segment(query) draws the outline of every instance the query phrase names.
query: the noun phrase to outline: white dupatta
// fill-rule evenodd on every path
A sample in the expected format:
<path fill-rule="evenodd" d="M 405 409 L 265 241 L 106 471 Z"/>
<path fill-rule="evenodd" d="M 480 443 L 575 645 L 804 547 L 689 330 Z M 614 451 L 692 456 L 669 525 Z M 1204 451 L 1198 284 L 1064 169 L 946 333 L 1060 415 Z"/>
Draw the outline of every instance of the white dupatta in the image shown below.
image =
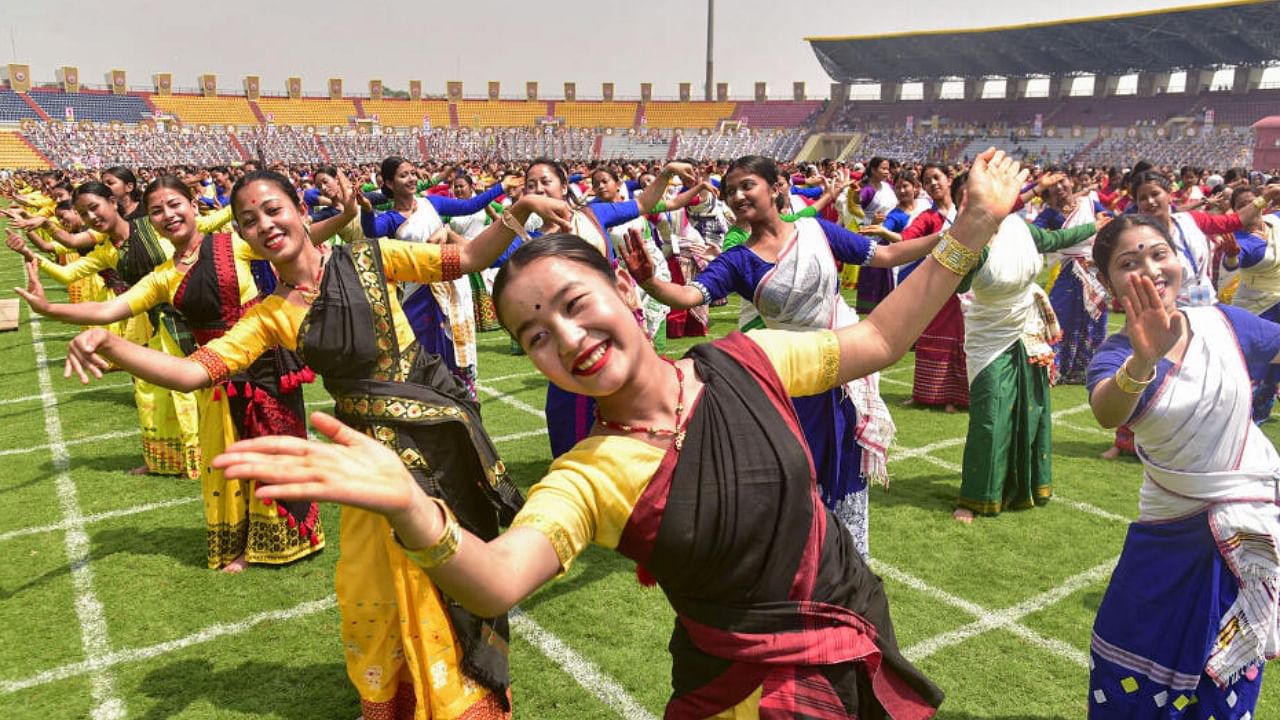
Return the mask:
<path fill-rule="evenodd" d="M 836 329 L 856 324 L 858 319 L 855 311 L 847 305 L 839 292 L 839 274 L 824 231 L 815 219 L 804 218 L 794 221 L 795 235 L 779 255 L 775 266 L 759 281 L 752 303 L 768 327 L 791 330 Z M 878 391 L 878 372 L 846 383 L 843 389 L 857 410 L 856 440 L 861 449 L 861 469 L 868 482 L 877 481 L 888 487 L 887 450 L 896 433 L 896 427 Z"/>
<path fill-rule="evenodd" d="M 460 369 L 476 365 L 475 337 L 476 333 L 474 309 L 470 283 L 466 277 L 449 281 L 430 284 L 429 289 L 448 318 L 448 332 L 454 345 L 456 363 Z M 396 230 L 397 239 L 412 242 L 424 242 L 443 226 L 442 219 L 428 200 L 415 196 L 416 209 Z M 402 287 L 406 299 L 423 286 L 418 283 L 403 283 Z"/>
<path fill-rule="evenodd" d="M 1209 658 L 1205 671 L 1221 685 L 1228 684 L 1250 665 L 1276 656 L 1280 649 L 1280 628 L 1277 602 L 1280 591 L 1280 551 L 1276 548 L 1280 530 L 1280 454 L 1251 420 L 1252 393 L 1246 364 L 1233 329 L 1222 311 L 1213 307 L 1183 307 L 1192 332 L 1183 360 L 1168 372 L 1149 405 L 1130 423 L 1145 473 L 1140 495 L 1140 522 L 1160 522 L 1186 517 L 1208 509 L 1210 527 L 1221 554 L 1241 586 L 1238 597 L 1221 620 L 1219 640 Z"/>
<path fill-rule="evenodd" d="M 1003 220 L 991 245 L 985 262 L 972 281 L 973 300 L 965 311 L 965 347 L 968 379 L 971 386 L 982 371 L 1019 340 L 1023 340 L 1029 359 L 1042 361 L 1052 358 L 1051 341 L 1060 333 L 1044 292 L 1034 281 L 1043 266 L 1043 259 L 1024 220 L 1019 215 L 1010 215 Z"/>

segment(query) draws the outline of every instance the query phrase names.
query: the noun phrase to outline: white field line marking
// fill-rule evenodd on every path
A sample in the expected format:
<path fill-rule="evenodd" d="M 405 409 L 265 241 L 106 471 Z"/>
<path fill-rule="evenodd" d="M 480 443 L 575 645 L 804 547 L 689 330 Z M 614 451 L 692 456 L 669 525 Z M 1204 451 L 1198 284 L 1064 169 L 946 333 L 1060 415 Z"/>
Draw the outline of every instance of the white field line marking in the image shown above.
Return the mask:
<path fill-rule="evenodd" d="M 52 443 L 20 448 L 0 450 L 0 457 L 25 454 L 45 450 L 54 450 L 55 446 L 68 447 L 102 441 L 137 436 L 141 431 L 136 429 L 121 431 L 116 431 L 69 440 L 58 443 Z"/>
<path fill-rule="evenodd" d="M 39 390 L 42 394 L 43 413 L 55 477 L 55 485 L 59 502 L 67 526 L 64 542 L 75 595 L 75 610 L 79 622 L 86 662 L 93 662 L 111 652 L 108 630 L 103 608 L 94 591 L 92 570 L 90 564 L 90 542 L 84 526 L 75 484 L 70 475 L 70 455 L 63 441 L 61 424 L 47 366 L 47 356 L 41 333 L 41 323 L 33 317 L 30 321 Z M 128 716 L 124 701 L 116 695 L 113 677 L 104 668 L 90 673 L 91 694 L 94 706 L 91 713 L 94 720 L 112 720 Z"/>
<path fill-rule="evenodd" d="M 336 606 L 336 597 L 330 596 L 326 598 L 301 603 L 291 608 L 259 613 L 234 623 L 216 624 L 188 636 L 136 649 L 117 651 L 80 662 L 61 666 L 24 679 L 0 681 L 0 694 L 8 694 L 57 681 L 86 674 L 99 673 L 117 665 L 150 659 L 222 637 L 241 634 L 264 622 L 283 621 L 303 617 L 331 609 Z"/>
<path fill-rule="evenodd" d="M 186 497 L 135 506 L 81 517 L 77 522 L 87 525 L 111 519 L 189 504 L 199 501 L 200 497 Z M 47 525 L 31 527 L 0 533 L 0 542 L 25 536 L 68 529 L 77 521 L 65 520 L 57 523 Z"/>
<path fill-rule="evenodd" d="M 891 385 L 905 387 L 913 387 L 913 383 L 900 380 L 890 377 L 888 377 L 882 372 L 879 379 L 879 382 Z"/>
<path fill-rule="evenodd" d="M 1056 421 L 1054 427 L 1061 427 L 1081 433 L 1100 436 L 1114 439 L 1114 431 L 1108 431 L 1096 426 L 1086 426 L 1064 421 Z"/>
<path fill-rule="evenodd" d="M 1055 494 L 1053 497 L 1055 502 L 1059 502 L 1071 508 L 1106 519 L 1126 524 L 1133 522 L 1131 519 L 1108 511 L 1088 503 L 1071 499 Z"/>
<path fill-rule="evenodd" d="M 535 370 L 499 376 L 491 378 L 482 378 L 481 381 L 488 384 L 496 383 L 510 380 L 527 378 L 528 377 L 541 376 L 540 372 Z"/>
<path fill-rule="evenodd" d="M 546 428 L 538 429 L 508 434 L 491 438 L 495 444 L 528 438 L 542 436 L 547 434 Z"/>
<path fill-rule="evenodd" d="M 625 689 L 591 662 L 578 654 L 559 638 L 547 631 L 518 608 L 512 610 L 509 616 L 511 628 L 574 679 L 578 684 L 627 720 L 658 720 L 627 693 Z"/>
<path fill-rule="evenodd" d="M 544 412 L 520 400 L 509 394 L 495 390 L 477 382 L 475 386 L 478 392 L 530 414 L 534 415 L 545 420 L 546 417 Z"/>
<path fill-rule="evenodd" d="M 1022 618 L 1054 605 L 1080 589 L 1107 578 L 1115 567 L 1117 558 L 1070 577 L 1060 585 L 1004 610 L 988 611 L 975 604 L 964 601 L 893 568 L 874 562 L 877 571 L 930 596 L 964 610 L 977 618 L 975 622 L 930 638 L 903 650 L 904 655 L 913 662 L 917 662 L 946 648 L 993 630 L 1007 630 L 1034 645 L 1086 667 L 1088 663 L 1088 655 L 1063 641 L 1042 636 L 1020 623 Z"/>
<path fill-rule="evenodd" d="M 63 391 L 55 393 L 59 397 L 64 397 L 79 394 L 115 388 L 132 386 L 132 381 L 128 381 L 123 383 L 105 383 L 97 384 L 86 387 Z M 0 401 L 0 405 L 9 405 L 40 400 L 44 399 L 42 395 L 36 394 Z"/>

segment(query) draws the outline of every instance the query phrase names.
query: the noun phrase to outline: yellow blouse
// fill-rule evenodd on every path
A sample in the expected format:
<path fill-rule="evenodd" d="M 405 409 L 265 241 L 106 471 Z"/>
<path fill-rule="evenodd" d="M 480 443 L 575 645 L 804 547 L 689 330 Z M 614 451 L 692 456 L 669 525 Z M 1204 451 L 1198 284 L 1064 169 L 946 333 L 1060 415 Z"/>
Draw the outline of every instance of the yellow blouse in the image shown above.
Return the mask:
<path fill-rule="evenodd" d="M 657 470 L 666 450 L 629 436 L 601 435 L 587 437 L 553 462 L 546 476 L 530 490 L 523 508 L 515 518 L 512 527 L 530 527 L 544 534 L 555 549 L 563 570 L 567 571 L 575 557 L 591 542 L 610 549 L 616 548 L 623 530 L 636 503 Z M 793 332 L 761 329 L 747 335 L 765 352 L 790 395 L 799 396 L 819 394 L 836 386 L 839 360 L 839 346 L 834 331 Z"/>
<path fill-rule="evenodd" d="M 242 371 L 270 347 L 278 345 L 296 351 L 300 326 L 310 309 L 310 305 L 296 304 L 274 293 L 252 308 L 224 335 L 205 345 L 204 349 L 217 355 L 225 363 L 227 372 L 233 374 Z M 440 245 L 381 239 L 379 244 L 387 280 L 393 282 L 412 281 L 422 283 L 440 282 L 442 276 Z M 404 350 L 417 340 L 395 295 L 390 293 L 389 303 L 399 345 Z"/>
<path fill-rule="evenodd" d="M 90 230 L 99 241 L 94 248 L 74 262 L 64 266 L 50 260 L 42 256 L 37 256 L 40 269 L 47 275 L 65 285 L 90 276 L 103 270 L 116 268 L 119 260 L 119 250 L 106 235 Z"/>
<path fill-rule="evenodd" d="M 137 315 L 163 303 L 173 303 L 178 288 L 190 267 L 179 271 L 172 256 L 118 298 L 126 301 L 132 314 Z M 249 261 L 255 258 L 252 248 L 244 240 L 234 235 L 232 239 L 239 290 L 239 298 L 242 305 L 251 301 L 258 296 L 258 290 L 250 269 Z"/>

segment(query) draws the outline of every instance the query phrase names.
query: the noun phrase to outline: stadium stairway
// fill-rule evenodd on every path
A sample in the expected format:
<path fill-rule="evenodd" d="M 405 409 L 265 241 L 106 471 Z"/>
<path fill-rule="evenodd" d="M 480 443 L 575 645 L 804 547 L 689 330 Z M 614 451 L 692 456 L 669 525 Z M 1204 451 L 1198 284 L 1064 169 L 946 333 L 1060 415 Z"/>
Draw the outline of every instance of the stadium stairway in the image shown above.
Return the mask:
<path fill-rule="evenodd" d="M 33 101 L 27 93 L 19 93 L 17 94 L 26 105 L 41 119 L 46 122 L 50 122 L 51 118 L 40 105 Z"/>

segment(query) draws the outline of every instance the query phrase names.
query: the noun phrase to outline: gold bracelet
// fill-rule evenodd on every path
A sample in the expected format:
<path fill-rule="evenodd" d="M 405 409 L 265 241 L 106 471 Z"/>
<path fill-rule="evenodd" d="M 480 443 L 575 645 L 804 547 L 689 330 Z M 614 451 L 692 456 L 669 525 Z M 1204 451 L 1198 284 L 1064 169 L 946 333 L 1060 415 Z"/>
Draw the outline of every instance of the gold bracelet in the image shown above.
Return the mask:
<path fill-rule="evenodd" d="M 462 538 L 462 529 L 454 513 L 444 501 L 438 498 L 429 496 L 430 500 L 440 508 L 445 519 L 444 527 L 440 536 L 434 543 L 423 548 L 411 549 L 406 547 L 393 529 L 393 537 L 411 561 L 425 569 L 432 569 L 440 566 L 452 559 L 458 552 Z"/>
<path fill-rule="evenodd" d="M 1122 364 L 1113 377 L 1116 387 L 1122 392 L 1133 395 L 1139 395 L 1147 388 L 1156 377 L 1156 373 L 1154 368 L 1150 377 L 1145 380 L 1138 380 L 1132 377 L 1128 370 L 1128 365 L 1133 356 L 1129 356 Z"/>
<path fill-rule="evenodd" d="M 981 253 L 963 245 L 947 230 L 941 236 L 931 253 L 934 259 L 947 269 L 959 276 L 964 277 L 981 261 Z"/>

